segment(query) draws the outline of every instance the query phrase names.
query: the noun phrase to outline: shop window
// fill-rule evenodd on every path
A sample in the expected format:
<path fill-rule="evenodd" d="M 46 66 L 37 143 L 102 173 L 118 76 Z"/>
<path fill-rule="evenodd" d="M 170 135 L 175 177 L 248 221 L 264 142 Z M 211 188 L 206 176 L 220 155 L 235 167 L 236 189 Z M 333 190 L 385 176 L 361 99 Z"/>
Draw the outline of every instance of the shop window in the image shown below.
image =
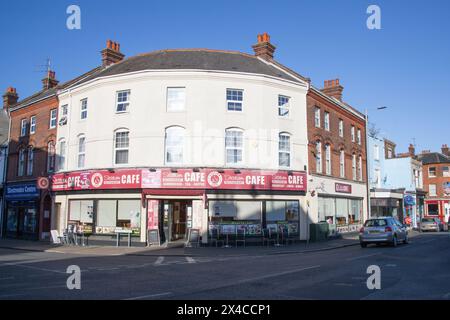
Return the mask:
<path fill-rule="evenodd" d="M 93 200 L 71 200 L 69 203 L 69 222 L 68 220 L 69 229 L 76 230 L 77 231 L 92 232 L 93 224 L 94 202 Z"/>
<path fill-rule="evenodd" d="M 351 208 L 349 219 L 349 224 L 357 224 L 361 222 L 362 212 L 363 208 L 363 204 L 362 200 L 352 200 L 354 199 L 350 200 L 350 210 Z"/>
<path fill-rule="evenodd" d="M 140 200 L 99 200 L 97 204 L 96 219 L 96 225 L 95 232 L 98 234 L 114 234 L 116 227 L 132 230 L 134 235 L 139 235 L 141 226 L 141 205 Z"/>
<path fill-rule="evenodd" d="M 266 218 L 267 228 L 273 230 L 278 230 L 283 227 L 285 233 L 289 232 L 289 234 L 298 234 L 299 230 L 299 205 L 298 201 L 266 201 Z"/>
<path fill-rule="evenodd" d="M 30 146 L 28 149 L 27 162 L 27 174 L 28 176 L 32 176 L 33 175 L 34 161 L 34 151 L 33 147 Z"/>
<path fill-rule="evenodd" d="M 428 204 L 428 215 L 433 216 L 439 216 L 439 205 L 437 204 Z"/>
<path fill-rule="evenodd" d="M 338 199 L 340 198 L 336 199 L 336 225 L 339 226 L 348 225 L 349 210 L 348 201 L 347 199 Z"/>
<path fill-rule="evenodd" d="M 321 222 L 326 222 L 329 224 L 335 224 L 335 199 L 333 198 L 325 198 L 319 197 L 318 202 L 318 221 Z"/>

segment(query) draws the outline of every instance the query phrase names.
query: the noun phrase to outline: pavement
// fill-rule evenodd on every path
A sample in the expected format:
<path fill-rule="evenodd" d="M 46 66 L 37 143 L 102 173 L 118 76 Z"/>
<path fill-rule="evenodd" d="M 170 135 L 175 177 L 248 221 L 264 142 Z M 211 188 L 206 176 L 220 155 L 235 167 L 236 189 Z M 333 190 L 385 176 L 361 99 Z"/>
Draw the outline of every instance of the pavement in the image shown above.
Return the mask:
<path fill-rule="evenodd" d="M 0 247 L 0 299 L 11 300 L 38 299 L 84 300 L 97 299 L 140 300 L 209 300 L 214 299 L 237 300 L 297 300 L 336 299 L 340 300 L 357 299 L 365 300 L 380 299 L 392 300 L 415 299 L 450 300 L 450 274 L 448 267 L 450 260 L 450 233 L 445 233 L 413 234 L 409 245 L 401 245 L 395 248 L 387 246 L 361 248 L 355 239 L 344 239 L 306 245 L 300 244 L 279 248 L 248 247 L 244 248 L 178 248 L 162 250 L 143 250 L 132 252 L 100 255 L 87 253 L 97 248 L 83 248 L 78 252 L 57 252 L 47 249 L 40 251 L 24 250 L 23 246 L 5 249 L 5 243 L 1 240 Z M 381 274 L 381 290 L 369 290 L 367 286 L 368 266 L 379 266 Z M 69 290 L 66 285 L 70 275 L 66 272 L 70 266 L 79 266 L 81 273 L 81 290 Z M 123 248 L 106 248 L 111 250 Z"/>

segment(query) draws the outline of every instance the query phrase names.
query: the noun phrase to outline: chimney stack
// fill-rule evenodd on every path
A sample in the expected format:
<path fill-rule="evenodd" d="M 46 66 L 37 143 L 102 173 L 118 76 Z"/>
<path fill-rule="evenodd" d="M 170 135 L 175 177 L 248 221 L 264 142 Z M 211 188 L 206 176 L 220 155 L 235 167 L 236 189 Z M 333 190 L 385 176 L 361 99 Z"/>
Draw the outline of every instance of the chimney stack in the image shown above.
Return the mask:
<path fill-rule="evenodd" d="M 59 81 L 56 80 L 56 76 L 55 71 L 48 70 L 46 77 L 43 80 L 42 78 L 43 90 L 47 90 L 55 87 L 58 85 Z"/>
<path fill-rule="evenodd" d="M 258 43 L 252 46 L 256 56 L 259 57 L 263 58 L 265 60 L 269 61 L 273 60 L 276 47 L 271 44 L 270 41 L 270 37 L 268 33 L 267 32 L 263 34 L 258 34 L 257 39 Z"/>
<path fill-rule="evenodd" d="M 415 148 L 413 144 L 410 144 L 408 150 L 409 153 L 411 157 L 415 156 Z"/>
<path fill-rule="evenodd" d="M 443 148 L 441 149 L 443 154 L 447 156 L 450 156 L 450 150 L 447 144 L 445 144 L 441 147 Z"/>
<path fill-rule="evenodd" d="M 3 97 L 3 108 L 6 110 L 10 109 L 9 108 L 17 103 L 19 98 L 15 88 L 11 87 L 8 87 Z"/>
<path fill-rule="evenodd" d="M 119 43 L 109 40 L 108 39 L 106 48 L 101 51 L 102 57 L 102 64 L 105 68 L 105 66 L 109 66 L 116 63 L 121 61 L 124 59 L 125 55 L 120 52 L 120 45 Z"/>
<path fill-rule="evenodd" d="M 324 87 L 321 91 L 325 94 L 329 96 L 333 97 L 341 101 L 342 101 L 343 92 L 344 88 L 340 85 L 340 81 L 339 79 L 335 79 L 333 80 L 328 80 L 324 81 Z"/>

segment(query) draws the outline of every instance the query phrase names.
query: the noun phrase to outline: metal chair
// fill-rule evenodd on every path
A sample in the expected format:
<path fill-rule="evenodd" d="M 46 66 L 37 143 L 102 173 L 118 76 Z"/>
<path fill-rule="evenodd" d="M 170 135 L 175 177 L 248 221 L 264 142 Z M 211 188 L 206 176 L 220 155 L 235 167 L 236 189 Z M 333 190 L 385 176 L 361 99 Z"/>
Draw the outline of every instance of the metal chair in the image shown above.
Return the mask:
<path fill-rule="evenodd" d="M 271 234 L 270 229 L 262 229 L 262 245 L 264 245 L 267 241 L 267 246 L 269 246 L 271 242 L 275 243 L 275 241 L 271 236 Z"/>
<path fill-rule="evenodd" d="M 238 247 L 238 243 L 242 242 L 245 248 L 246 246 L 246 230 L 245 228 L 243 229 L 237 229 L 236 233 L 236 237 L 235 241 L 236 243 L 236 247 Z"/>
<path fill-rule="evenodd" d="M 224 241 L 220 239 L 220 237 L 219 230 L 215 228 L 210 230 L 210 244 L 215 243 L 216 247 L 218 247 L 218 244 L 221 242 L 223 246 L 224 242 Z"/>

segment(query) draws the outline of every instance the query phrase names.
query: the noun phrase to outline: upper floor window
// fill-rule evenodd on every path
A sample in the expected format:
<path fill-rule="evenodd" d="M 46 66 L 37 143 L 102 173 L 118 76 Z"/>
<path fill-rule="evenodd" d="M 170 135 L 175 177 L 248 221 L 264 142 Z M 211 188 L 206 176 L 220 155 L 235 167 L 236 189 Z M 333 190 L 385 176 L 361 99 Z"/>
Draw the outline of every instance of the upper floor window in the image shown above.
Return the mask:
<path fill-rule="evenodd" d="M 185 134 L 185 129 L 181 127 L 175 127 L 170 127 L 166 129 L 165 136 L 165 160 L 166 164 L 182 164 L 184 161 Z"/>
<path fill-rule="evenodd" d="M 50 173 L 55 171 L 55 161 L 56 156 L 55 143 L 52 141 L 50 141 L 47 146 L 47 172 L 49 172 Z"/>
<path fill-rule="evenodd" d="M 332 171 L 331 164 L 331 148 L 330 144 L 326 144 L 325 148 L 326 158 L 326 173 L 327 175 L 331 175 L 331 169 Z"/>
<path fill-rule="evenodd" d="M 184 87 L 180 87 L 176 88 L 174 87 L 172 88 L 168 88 L 167 91 L 167 112 L 180 112 L 185 110 L 186 94 L 185 89 Z"/>
<path fill-rule="evenodd" d="M 346 151 L 342 150 L 340 152 L 340 176 L 341 178 L 345 178 L 345 152 Z"/>
<path fill-rule="evenodd" d="M 87 118 L 88 114 L 88 98 L 81 100 L 80 104 L 80 119 L 83 120 Z"/>
<path fill-rule="evenodd" d="M 446 177 L 450 177 L 450 171 L 448 166 L 444 166 L 443 169 L 443 176 Z"/>
<path fill-rule="evenodd" d="M 290 135 L 286 133 L 280 133 L 279 136 L 279 166 L 282 167 L 290 167 L 291 152 Z"/>
<path fill-rule="evenodd" d="M 429 196 L 437 196 L 437 188 L 435 184 L 429 184 Z"/>
<path fill-rule="evenodd" d="M 340 137 L 344 137 L 344 122 L 341 118 L 339 121 L 339 135 Z"/>
<path fill-rule="evenodd" d="M 374 160 L 378 160 L 376 161 L 380 160 L 380 149 L 378 145 L 374 145 Z"/>
<path fill-rule="evenodd" d="M 353 154 L 352 157 L 352 176 L 353 180 L 357 181 L 357 158 L 356 154 Z"/>
<path fill-rule="evenodd" d="M 36 116 L 32 116 L 30 119 L 30 134 L 35 134 L 36 132 Z"/>
<path fill-rule="evenodd" d="M 363 181 L 363 168 L 362 157 L 360 154 L 358 161 L 358 175 L 359 181 Z"/>
<path fill-rule="evenodd" d="M 321 118 L 320 109 L 321 108 L 317 107 L 315 109 L 315 126 L 316 128 L 320 128 L 321 126 Z"/>
<path fill-rule="evenodd" d="M 362 143 L 361 131 L 359 128 L 357 131 L 357 142 L 360 146 Z"/>
<path fill-rule="evenodd" d="M 24 176 L 25 172 L 25 150 L 26 149 L 22 148 L 19 150 L 18 161 L 18 175 L 19 177 Z"/>
<path fill-rule="evenodd" d="M 80 169 L 85 167 L 85 156 L 86 144 L 86 140 L 85 136 L 82 135 L 78 137 L 78 150 L 77 163 L 77 167 L 80 168 Z"/>
<path fill-rule="evenodd" d="M 437 174 L 436 167 L 430 167 L 428 171 L 428 176 L 431 177 L 436 177 L 436 172 Z"/>
<path fill-rule="evenodd" d="M 115 136 L 115 146 L 114 150 L 115 164 L 117 165 L 124 164 L 128 164 L 129 158 L 129 131 L 123 130 L 119 131 L 116 131 Z"/>
<path fill-rule="evenodd" d="M 27 167 L 27 174 L 28 176 L 32 176 L 33 175 L 34 159 L 34 151 L 33 147 L 30 146 L 28 149 Z"/>
<path fill-rule="evenodd" d="M 290 98 L 285 96 L 279 95 L 278 98 L 278 113 L 280 117 L 289 117 L 290 107 Z"/>
<path fill-rule="evenodd" d="M 116 94 L 116 112 L 118 113 L 127 112 L 129 108 L 130 102 L 130 90 L 125 90 L 123 91 L 118 91 Z"/>
<path fill-rule="evenodd" d="M 26 119 L 22 119 L 21 122 L 21 129 L 20 136 L 22 137 L 26 136 L 27 130 L 27 121 Z"/>
<path fill-rule="evenodd" d="M 353 125 L 351 128 L 351 141 L 354 142 L 355 142 L 356 137 L 355 128 Z"/>
<path fill-rule="evenodd" d="M 325 112 L 324 115 L 324 128 L 326 131 L 330 131 L 330 114 L 329 112 Z"/>
<path fill-rule="evenodd" d="M 66 141 L 64 140 L 60 140 L 59 145 L 58 165 L 58 170 L 63 170 L 65 169 L 66 155 Z"/>
<path fill-rule="evenodd" d="M 50 129 L 56 128 L 57 122 L 57 109 L 54 109 L 50 111 L 50 123 L 49 125 Z"/>
<path fill-rule="evenodd" d="M 379 168 L 375 168 L 374 171 L 375 181 L 374 181 L 376 184 L 377 188 L 381 188 L 381 170 Z"/>
<path fill-rule="evenodd" d="M 316 161 L 316 172 L 318 173 L 322 173 L 322 143 L 319 141 L 317 141 L 316 144 L 316 157 L 315 155 Z"/>
<path fill-rule="evenodd" d="M 390 148 L 388 148 L 387 156 L 389 160 L 390 159 L 393 158 L 393 150 Z"/>
<path fill-rule="evenodd" d="M 243 159 L 243 131 L 239 129 L 226 129 L 225 141 L 226 161 L 227 164 L 237 164 L 242 163 Z"/>
<path fill-rule="evenodd" d="M 64 105 L 62 106 L 61 107 L 61 115 L 63 116 L 67 116 L 68 114 L 68 105 Z"/>
<path fill-rule="evenodd" d="M 228 111 L 242 111 L 243 105 L 243 90 L 233 89 L 227 89 L 227 107 Z"/>

